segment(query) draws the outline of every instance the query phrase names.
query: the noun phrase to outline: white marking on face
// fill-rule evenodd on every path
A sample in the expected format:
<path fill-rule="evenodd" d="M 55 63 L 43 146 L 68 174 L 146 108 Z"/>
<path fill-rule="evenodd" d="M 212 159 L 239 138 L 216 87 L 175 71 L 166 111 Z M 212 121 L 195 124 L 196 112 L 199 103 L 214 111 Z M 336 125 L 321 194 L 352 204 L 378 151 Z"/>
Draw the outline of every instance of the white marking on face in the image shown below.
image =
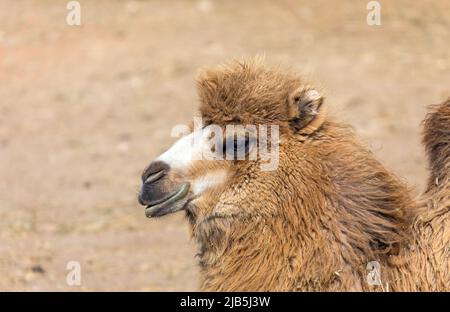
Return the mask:
<path fill-rule="evenodd" d="M 207 190 L 219 185 L 225 181 L 227 177 L 227 172 L 224 170 L 217 170 L 219 171 L 212 172 L 198 178 L 193 181 L 192 186 L 192 190 L 194 194 L 195 195 L 199 195 L 203 193 Z"/>
<path fill-rule="evenodd" d="M 171 167 L 177 169 L 185 169 L 195 160 L 200 160 L 205 158 L 205 152 L 210 151 L 208 142 L 208 138 L 212 130 L 218 131 L 213 125 L 195 131 L 181 138 L 170 148 L 156 159 L 157 160 L 165 162 Z"/>
<path fill-rule="evenodd" d="M 166 162 L 171 168 L 182 168 L 187 166 L 192 160 L 192 155 L 194 148 L 193 144 L 194 142 L 194 138 L 197 134 L 194 132 L 181 138 L 177 141 L 165 152 L 159 156 L 156 160 Z"/>

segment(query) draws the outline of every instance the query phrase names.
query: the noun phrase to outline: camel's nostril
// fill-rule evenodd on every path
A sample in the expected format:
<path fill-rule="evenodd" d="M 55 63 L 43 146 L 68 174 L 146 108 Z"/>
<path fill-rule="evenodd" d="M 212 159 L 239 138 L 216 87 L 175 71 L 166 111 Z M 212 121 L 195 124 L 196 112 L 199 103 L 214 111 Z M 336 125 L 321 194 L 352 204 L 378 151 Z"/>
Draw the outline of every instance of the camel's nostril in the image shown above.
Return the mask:
<path fill-rule="evenodd" d="M 158 180 L 163 176 L 165 175 L 169 168 L 169 166 L 165 163 L 160 161 L 156 161 L 156 162 L 151 163 L 149 167 L 145 170 L 142 176 L 142 180 L 143 184 L 149 184 L 154 182 Z"/>
<path fill-rule="evenodd" d="M 161 169 L 161 170 L 151 174 L 145 179 L 144 184 L 149 184 L 154 182 L 161 178 L 165 173 L 165 169 Z"/>

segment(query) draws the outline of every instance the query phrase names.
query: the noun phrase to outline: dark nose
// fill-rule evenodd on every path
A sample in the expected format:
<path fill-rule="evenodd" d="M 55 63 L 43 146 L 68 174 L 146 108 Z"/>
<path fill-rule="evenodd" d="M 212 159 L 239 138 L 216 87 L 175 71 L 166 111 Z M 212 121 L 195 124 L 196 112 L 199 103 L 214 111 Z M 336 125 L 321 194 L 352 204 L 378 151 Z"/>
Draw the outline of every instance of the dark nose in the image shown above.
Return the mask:
<path fill-rule="evenodd" d="M 157 188 L 160 183 L 155 183 L 158 181 L 169 171 L 169 167 L 166 163 L 159 161 L 155 161 L 150 164 L 144 171 L 142 175 L 142 189 L 140 194 L 138 200 L 141 205 L 147 205 L 149 202 L 148 194 L 144 194 L 144 190 L 153 189 L 155 188 L 149 186 L 152 184 Z"/>

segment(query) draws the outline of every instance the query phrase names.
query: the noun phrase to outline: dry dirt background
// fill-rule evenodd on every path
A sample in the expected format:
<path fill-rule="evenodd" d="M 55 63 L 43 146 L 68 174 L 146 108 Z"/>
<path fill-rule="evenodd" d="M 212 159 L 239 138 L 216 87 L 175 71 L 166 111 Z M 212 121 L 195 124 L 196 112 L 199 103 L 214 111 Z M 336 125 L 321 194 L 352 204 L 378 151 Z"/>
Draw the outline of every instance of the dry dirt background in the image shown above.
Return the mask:
<path fill-rule="evenodd" d="M 81 0 L 82 26 L 70 27 L 66 25 L 66 1 L 33 0 L 0 0 L 0 290 L 196 290 L 198 273 L 195 262 L 195 246 L 189 237 L 187 224 L 181 213 L 157 220 L 146 219 L 136 200 L 141 170 L 157 155 L 171 144 L 170 130 L 175 124 L 189 122 L 197 103 L 194 80 L 199 68 L 214 65 L 234 57 L 251 56 L 264 53 L 270 63 L 281 63 L 303 72 L 326 91 L 328 105 L 354 127 L 363 140 L 389 168 L 409 182 L 416 193 L 424 186 L 426 167 L 419 135 L 419 126 L 427 104 L 436 103 L 450 95 L 450 1 L 382 1 L 382 25 L 370 27 L 366 24 L 366 1 L 155 1 Z M 66 283 L 66 263 L 71 260 L 79 261 L 82 269 L 82 286 L 69 288 Z"/>

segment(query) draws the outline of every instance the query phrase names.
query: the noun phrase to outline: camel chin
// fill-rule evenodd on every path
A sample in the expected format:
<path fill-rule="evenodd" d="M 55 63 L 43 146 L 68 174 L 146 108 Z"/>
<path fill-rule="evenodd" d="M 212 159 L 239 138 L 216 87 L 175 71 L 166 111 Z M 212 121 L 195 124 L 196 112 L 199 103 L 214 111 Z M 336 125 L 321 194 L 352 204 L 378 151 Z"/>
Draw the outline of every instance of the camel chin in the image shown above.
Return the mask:
<path fill-rule="evenodd" d="M 188 200 L 187 196 L 189 192 L 190 184 L 186 182 L 184 183 L 178 188 L 162 199 L 147 205 L 145 209 L 145 213 L 148 218 L 159 217 L 179 211 L 184 209 L 186 204 Z"/>

